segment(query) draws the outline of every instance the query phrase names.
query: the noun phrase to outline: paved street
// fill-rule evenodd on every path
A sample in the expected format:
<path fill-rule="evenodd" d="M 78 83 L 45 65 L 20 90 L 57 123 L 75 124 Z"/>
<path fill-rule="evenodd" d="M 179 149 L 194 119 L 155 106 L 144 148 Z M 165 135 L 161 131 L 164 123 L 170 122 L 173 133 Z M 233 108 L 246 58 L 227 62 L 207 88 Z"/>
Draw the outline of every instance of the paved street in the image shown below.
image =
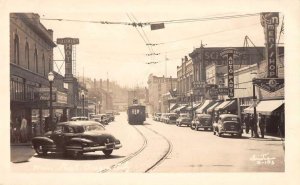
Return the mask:
<path fill-rule="evenodd" d="M 115 121 L 110 123 L 106 128 L 110 132 L 122 141 L 123 148 L 116 150 L 106 159 L 102 152 L 89 153 L 85 154 L 83 158 L 76 160 L 64 157 L 60 154 L 50 154 L 45 157 L 41 157 L 34 155 L 28 162 L 20 163 L 11 163 L 11 170 L 14 172 L 232 172 L 237 171 L 244 172 L 251 171 L 255 172 L 264 171 L 270 172 L 277 171 L 284 171 L 284 152 L 280 138 L 268 137 L 264 139 L 252 139 L 247 135 L 242 138 L 220 137 L 215 136 L 209 131 L 196 131 L 192 130 L 188 127 L 178 127 L 174 125 L 169 125 L 159 122 L 155 122 L 149 117 L 144 125 L 140 125 L 132 126 L 127 123 L 126 113 L 122 112 L 121 115 L 117 116 Z"/>

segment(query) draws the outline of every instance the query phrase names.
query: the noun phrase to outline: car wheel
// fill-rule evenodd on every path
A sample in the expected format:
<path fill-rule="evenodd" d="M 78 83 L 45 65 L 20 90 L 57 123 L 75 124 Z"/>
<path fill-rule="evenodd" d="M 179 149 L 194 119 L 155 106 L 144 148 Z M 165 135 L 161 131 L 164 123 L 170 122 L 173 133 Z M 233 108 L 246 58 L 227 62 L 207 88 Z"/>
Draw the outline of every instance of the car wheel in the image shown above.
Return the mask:
<path fill-rule="evenodd" d="M 112 155 L 110 154 L 114 151 L 112 150 L 103 150 L 103 152 L 105 155 L 106 156 Z"/>
<path fill-rule="evenodd" d="M 43 156 L 47 155 L 47 150 L 41 148 L 43 147 L 40 145 L 38 145 L 34 147 L 34 149 L 38 155 Z"/>

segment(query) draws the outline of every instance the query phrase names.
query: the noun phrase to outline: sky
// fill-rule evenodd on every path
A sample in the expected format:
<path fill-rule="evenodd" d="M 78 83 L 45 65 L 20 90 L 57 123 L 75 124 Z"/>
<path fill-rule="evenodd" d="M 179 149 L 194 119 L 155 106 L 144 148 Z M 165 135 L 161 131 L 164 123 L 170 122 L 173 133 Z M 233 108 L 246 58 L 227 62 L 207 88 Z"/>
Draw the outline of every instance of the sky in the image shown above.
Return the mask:
<path fill-rule="evenodd" d="M 108 78 L 113 81 L 117 81 L 121 85 L 131 87 L 138 86 L 147 86 L 147 80 L 150 73 L 159 76 L 168 76 L 176 77 L 177 66 L 181 64 L 181 59 L 190 53 L 202 43 L 207 47 L 238 47 L 243 46 L 244 38 L 247 34 L 256 46 L 264 46 L 264 34 L 259 15 L 241 18 L 212 20 L 182 23 L 165 24 L 165 29 L 151 31 L 150 26 L 144 26 L 143 29 L 139 28 L 139 33 L 135 27 L 126 25 L 117 25 L 72 21 L 44 20 L 45 19 L 65 19 L 87 21 L 115 21 L 130 22 L 135 19 L 138 22 L 164 21 L 177 19 L 222 17 L 226 16 L 259 13 L 257 10 L 252 10 L 242 11 L 238 9 L 231 8 L 225 9 L 220 6 L 213 6 L 210 8 L 205 8 L 205 2 L 202 7 L 194 1 L 178 2 L 169 5 L 167 1 L 130 1 L 133 3 L 125 3 L 122 1 L 117 1 L 119 6 L 116 6 L 116 1 L 102 1 L 99 3 L 82 3 L 82 9 L 78 8 L 74 9 L 71 6 L 65 9 L 61 9 L 65 5 L 62 1 L 61 5 L 55 4 L 61 8 L 57 10 L 50 6 L 45 9 L 41 8 L 34 12 L 39 14 L 41 18 L 41 22 L 45 27 L 54 31 L 54 39 L 68 37 L 79 38 L 80 45 L 76 45 L 76 75 L 98 79 L 103 78 Z M 64 68 L 63 55 L 61 54 L 64 50 L 62 45 L 58 45 L 54 50 L 55 70 L 64 74 Z M 145 43 L 149 41 L 151 43 L 165 43 L 160 45 L 154 46 L 152 48 L 154 52 L 160 54 L 155 56 L 146 56 L 151 53 Z M 148 40 L 144 41 L 140 34 L 146 34 Z M 150 62 L 159 62 L 155 64 L 146 64 Z M 186 5 L 190 8 L 181 8 Z M 92 6 L 94 4 L 98 6 Z"/>
<path fill-rule="evenodd" d="M 122 85 L 133 86 L 138 85 L 145 86 L 150 73 L 160 76 L 162 75 L 176 77 L 177 65 L 180 65 L 182 58 L 190 53 L 196 48 L 200 46 L 201 41 L 208 47 L 214 47 L 227 46 L 231 47 L 238 46 L 243 46 L 243 39 L 247 34 L 256 46 L 262 46 L 264 42 L 264 36 L 259 15 L 255 16 L 241 18 L 181 23 L 165 24 L 165 29 L 151 31 L 150 26 L 146 26 L 138 29 L 143 36 L 147 43 L 165 43 L 152 47 L 153 51 L 161 54 L 154 57 L 147 56 L 150 52 L 143 39 L 139 34 L 135 27 L 124 25 L 107 25 L 107 24 L 44 20 L 41 21 L 46 27 L 54 30 L 54 39 L 58 38 L 69 37 L 79 38 L 80 44 L 76 46 L 76 75 L 89 77 L 98 79 L 103 78 L 109 78 L 116 81 Z M 41 18 L 51 18 L 100 21 L 118 21 L 131 22 L 127 15 L 141 22 L 157 21 L 192 18 L 219 17 L 233 15 L 240 15 L 240 13 L 229 12 L 227 13 L 193 13 L 187 12 L 184 14 L 176 12 L 171 12 L 167 14 L 151 12 L 129 12 L 125 13 L 121 12 L 87 13 L 58 13 L 52 14 L 45 12 L 39 12 Z M 62 60 L 63 58 L 59 50 L 63 51 L 63 46 L 59 45 L 54 50 L 54 60 Z M 56 61 L 55 69 L 62 65 L 63 61 Z M 155 64 L 146 64 L 153 61 L 159 62 Z"/>

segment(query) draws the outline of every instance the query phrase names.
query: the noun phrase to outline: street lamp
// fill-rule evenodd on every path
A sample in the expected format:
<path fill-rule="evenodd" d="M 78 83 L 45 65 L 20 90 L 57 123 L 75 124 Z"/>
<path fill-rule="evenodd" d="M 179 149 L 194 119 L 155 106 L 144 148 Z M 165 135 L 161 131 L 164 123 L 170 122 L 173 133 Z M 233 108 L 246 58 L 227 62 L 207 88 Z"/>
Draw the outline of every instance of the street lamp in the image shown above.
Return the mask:
<path fill-rule="evenodd" d="M 98 112 L 100 115 L 101 107 L 101 103 L 102 102 L 98 101 Z"/>
<path fill-rule="evenodd" d="M 54 75 L 52 71 L 50 73 L 49 71 L 48 78 L 50 86 L 50 100 L 49 98 L 50 104 L 50 111 L 49 109 L 50 116 L 49 114 L 50 119 L 50 123 L 49 123 L 51 127 L 52 132 L 54 130 L 53 119 L 53 114 L 52 99 L 52 86 L 54 79 Z"/>
<path fill-rule="evenodd" d="M 82 102 L 82 106 L 83 106 L 82 111 L 82 115 L 84 118 L 85 114 L 84 103 L 84 99 L 85 93 L 84 95 L 84 90 L 81 90 Z"/>
<path fill-rule="evenodd" d="M 257 113 L 256 111 L 257 99 L 255 91 L 255 76 L 252 80 L 253 90 L 253 120 L 251 121 L 255 122 L 253 124 L 254 129 L 253 127 L 254 131 L 254 137 L 258 137 L 257 128 Z M 254 72 L 255 73 L 249 73 L 252 74 L 258 74 Z"/>
<path fill-rule="evenodd" d="M 193 91 L 190 92 L 191 105 L 192 115 L 191 114 L 192 121 L 194 116 L 193 105 Z"/>

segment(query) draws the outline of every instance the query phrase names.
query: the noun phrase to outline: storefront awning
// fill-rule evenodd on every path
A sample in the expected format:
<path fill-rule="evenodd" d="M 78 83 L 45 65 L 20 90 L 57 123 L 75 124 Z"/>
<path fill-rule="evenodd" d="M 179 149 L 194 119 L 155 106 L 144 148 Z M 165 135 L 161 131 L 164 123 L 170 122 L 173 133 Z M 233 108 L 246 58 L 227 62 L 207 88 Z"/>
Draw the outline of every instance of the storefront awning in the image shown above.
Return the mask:
<path fill-rule="evenodd" d="M 173 110 L 178 107 L 178 104 L 174 103 L 176 104 L 170 105 L 170 110 Z"/>
<path fill-rule="evenodd" d="M 230 103 L 229 99 L 228 101 L 225 101 L 223 102 L 215 108 L 215 111 L 218 111 L 223 109 L 226 105 Z"/>
<path fill-rule="evenodd" d="M 194 103 L 193 106 L 190 106 L 186 107 L 186 110 L 194 110 L 198 108 L 202 103 Z"/>
<path fill-rule="evenodd" d="M 271 115 L 273 111 L 277 109 L 282 105 L 284 104 L 284 100 L 263 100 L 265 101 L 260 101 L 257 106 L 256 109 L 257 113 L 260 113 L 266 115 Z M 249 107 L 245 109 L 244 110 L 245 113 L 249 113 L 253 114 L 254 112 L 253 107 Z"/>
<path fill-rule="evenodd" d="M 228 104 L 223 107 L 222 110 L 226 110 L 228 114 L 229 113 L 233 113 L 236 112 L 237 108 L 237 101 L 235 100 L 231 100 Z"/>
<path fill-rule="evenodd" d="M 211 105 L 212 101 L 213 100 L 205 100 L 205 101 L 196 111 L 196 113 L 201 114 L 202 113 Z"/>
<path fill-rule="evenodd" d="M 207 113 L 212 113 L 216 107 L 222 103 L 223 102 L 217 102 L 211 106 L 207 109 Z"/>
<path fill-rule="evenodd" d="M 188 106 L 186 105 L 182 105 L 180 106 L 173 111 L 175 112 L 179 112 L 186 108 Z"/>

